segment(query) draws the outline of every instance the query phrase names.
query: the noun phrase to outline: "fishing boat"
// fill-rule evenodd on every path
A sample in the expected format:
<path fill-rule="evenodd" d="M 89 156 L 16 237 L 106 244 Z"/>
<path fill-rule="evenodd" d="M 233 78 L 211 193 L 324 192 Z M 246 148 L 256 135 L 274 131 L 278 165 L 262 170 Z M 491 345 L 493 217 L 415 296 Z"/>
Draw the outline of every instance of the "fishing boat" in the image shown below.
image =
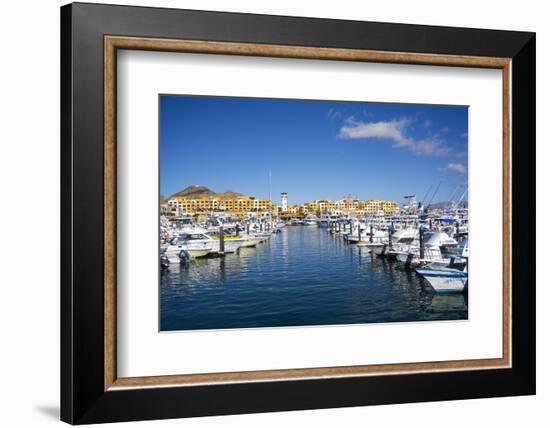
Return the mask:
<path fill-rule="evenodd" d="M 170 264 L 180 263 L 183 259 L 192 258 L 203 257 L 216 250 L 217 241 L 216 241 L 206 234 L 201 232 L 185 232 L 173 238 L 169 245 L 165 248 L 164 255 Z M 217 246 L 219 250 L 219 242 Z"/>
<path fill-rule="evenodd" d="M 309 215 L 304 219 L 303 224 L 307 226 L 315 226 L 318 224 L 318 220 L 317 216 L 313 215 Z"/>
<path fill-rule="evenodd" d="M 410 246 L 414 239 L 416 231 L 413 229 L 404 229 L 400 230 L 393 235 L 391 244 L 390 245 L 389 235 L 385 228 L 379 229 L 375 229 L 372 233 L 372 240 L 369 232 L 365 231 L 361 231 L 361 241 L 367 242 L 366 246 L 376 256 L 383 256 L 390 255 L 406 263 L 408 254 L 410 250 Z M 348 236 L 348 242 L 358 242 L 360 237 L 356 234 Z"/>
<path fill-rule="evenodd" d="M 389 253 L 399 261 L 409 266 L 417 266 L 421 264 L 434 263 L 444 267 L 453 264 L 458 265 L 465 264 L 465 260 L 456 255 L 442 252 L 442 246 L 446 245 L 450 245 L 456 250 L 458 242 L 443 232 L 435 231 L 433 232 L 426 232 L 424 236 L 425 242 L 422 251 L 419 239 L 415 238 L 407 244 L 396 243 Z"/>
<path fill-rule="evenodd" d="M 400 229 L 393 233 L 390 241 L 389 237 L 383 240 L 384 246 L 380 248 L 374 248 L 373 253 L 380 256 L 386 256 L 391 259 L 406 262 L 411 246 L 413 246 L 418 233 L 416 229 L 407 227 L 406 228 Z"/>
<path fill-rule="evenodd" d="M 338 216 L 334 214 L 328 213 L 323 213 L 317 220 L 317 225 L 320 227 L 329 227 L 329 225 L 337 221 L 338 220 Z"/>
<path fill-rule="evenodd" d="M 289 223 L 290 226 L 295 226 L 304 225 L 304 221 L 300 219 L 296 218 L 292 218 Z"/>
<path fill-rule="evenodd" d="M 467 265 L 464 271 L 453 268 L 447 268 L 429 265 L 421 269 L 416 269 L 416 272 L 424 278 L 432 287 L 437 292 L 443 293 L 458 292 L 462 292 L 467 285 L 468 278 L 467 269 Z"/>
<path fill-rule="evenodd" d="M 372 230 L 361 236 L 361 242 L 358 243 L 360 244 L 364 242 L 367 244 L 365 246 L 374 254 L 381 254 L 384 250 L 386 246 L 387 236 L 388 236 L 387 231 L 378 229 Z"/>
<path fill-rule="evenodd" d="M 242 239 L 242 240 L 241 244 L 239 248 L 250 248 L 255 247 L 259 244 L 265 240 L 265 238 L 261 236 L 257 236 L 256 234 L 242 234 L 238 237 Z M 225 241 L 226 237 L 224 237 L 224 243 L 225 245 Z"/>
<path fill-rule="evenodd" d="M 369 228 L 363 223 L 358 223 L 356 228 L 353 226 L 353 233 L 348 233 L 346 238 L 348 242 L 353 243 L 357 243 L 360 241 L 366 241 L 364 242 L 370 241 Z M 382 239 L 386 236 L 383 231 L 373 230 L 373 241 L 377 242 Z"/>
<path fill-rule="evenodd" d="M 387 243 L 381 242 L 380 245 L 375 245 L 371 247 L 371 250 L 374 255 L 381 257 L 386 255 L 389 250 L 389 244 Z"/>
<path fill-rule="evenodd" d="M 195 230 L 182 232 L 176 237 L 171 242 L 166 248 L 164 254 L 171 263 L 177 263 L 184 259 L 191 259 L 206 256 L 211 253 L 217 253 L 221 252 L 221 239 L 219 235 L 212 234 L 205 231 L 198 231 L 196 227 Z M 242 237 L 238 235 L 223 236 L 224 246 L 223 250 L 226 254 L 235 252 L 244 245 L 254 246 L 261 240 L 251 240 L 247 237 Z"/>
<path fill-rule="evenodd" d="M 232 253 L 236 252 L 239 248 L 248 243 L 254 242 L 255 241 L 250 241 L 248 237 L 243 237 L 237 234 L 235 235 L 228 235 L 223 237 L 224 245 L 223 251 L 226 253 Z M 208 234 L 207 236 L 214 241 L 214 252 L 221 252 L 221 237 L 217 234 Z M 257 244 L 260 241 L 256 241 Z"/>
<path fill-rule="evenodd" d="M 282 230 L 286 225 L 286 223 L 280 220 L 275 220 L 277 221 L 272 222 L 271 228 L 271 232 L 274 233 L 278 233 L 282 232 Z"/>

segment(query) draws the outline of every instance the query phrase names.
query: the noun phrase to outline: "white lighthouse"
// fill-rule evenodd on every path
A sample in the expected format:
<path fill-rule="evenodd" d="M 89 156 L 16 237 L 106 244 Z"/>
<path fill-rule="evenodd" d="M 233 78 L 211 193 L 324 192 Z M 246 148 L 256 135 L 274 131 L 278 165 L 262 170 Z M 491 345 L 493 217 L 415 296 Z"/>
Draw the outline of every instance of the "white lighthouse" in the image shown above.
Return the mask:
<path fill-rule="evenodd" d="M 282 192 L 284 193 L 281 193 L 281 212 L 287 212 L 288 208 L 288 196 L 286 192 Z"/>

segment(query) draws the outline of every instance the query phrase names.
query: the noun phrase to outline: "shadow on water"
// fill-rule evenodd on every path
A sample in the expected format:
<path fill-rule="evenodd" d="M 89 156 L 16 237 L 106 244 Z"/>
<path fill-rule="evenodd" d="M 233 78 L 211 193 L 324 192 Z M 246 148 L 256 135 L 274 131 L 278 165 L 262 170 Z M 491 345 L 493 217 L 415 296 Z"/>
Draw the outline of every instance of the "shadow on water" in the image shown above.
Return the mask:
<path fill-rule="evenodd" d="M 161 312 L 161 330 L 209 329 L 317 325 L 467 319 L 467 294 L 438 295 L 419 275 L 397 263 L 370 254 L 366 248 L 347 243 L 339 237 L 328 234 L 326 230 L 315 227 L 286 227 L 282 233 L 276 234 L 268 241 L 253 248 L 245 248 L 234 254 L 227 254 L 223 257 L 197 259 L 181 265 L 171 265 L 161 276 L 160 302 Z"/>

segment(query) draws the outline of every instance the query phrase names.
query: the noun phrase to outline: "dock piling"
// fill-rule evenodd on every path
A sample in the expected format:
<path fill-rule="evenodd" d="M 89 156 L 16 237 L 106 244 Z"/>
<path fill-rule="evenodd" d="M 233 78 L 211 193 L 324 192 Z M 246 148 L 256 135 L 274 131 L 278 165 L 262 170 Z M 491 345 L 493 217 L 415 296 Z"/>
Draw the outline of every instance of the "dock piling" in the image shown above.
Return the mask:
<path fill-rule="evenodd" d="M 220 246 L 219 250 L 219 254 L 225 254 L 224 234 L 223 226 L 220 226 L 219 229 Z"/>
<path fill-rule="evenodd" d="M 420 252 L 420 258 L 421 260 L 424 259 L 424 226 L 421 224 L 419 227 L 419 234 Z"/>

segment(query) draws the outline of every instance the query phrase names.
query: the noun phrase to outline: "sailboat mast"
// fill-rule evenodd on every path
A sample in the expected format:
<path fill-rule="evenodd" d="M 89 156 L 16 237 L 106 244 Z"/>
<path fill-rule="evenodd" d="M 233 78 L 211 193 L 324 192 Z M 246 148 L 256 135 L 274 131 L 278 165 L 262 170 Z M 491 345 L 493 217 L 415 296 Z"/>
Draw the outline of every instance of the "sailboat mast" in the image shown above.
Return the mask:
<path fill-rule="evenodd" d="M 269 200 L 271 203 L 272 199 L 272 178 L 271 169 L 269 172 Z"/>

